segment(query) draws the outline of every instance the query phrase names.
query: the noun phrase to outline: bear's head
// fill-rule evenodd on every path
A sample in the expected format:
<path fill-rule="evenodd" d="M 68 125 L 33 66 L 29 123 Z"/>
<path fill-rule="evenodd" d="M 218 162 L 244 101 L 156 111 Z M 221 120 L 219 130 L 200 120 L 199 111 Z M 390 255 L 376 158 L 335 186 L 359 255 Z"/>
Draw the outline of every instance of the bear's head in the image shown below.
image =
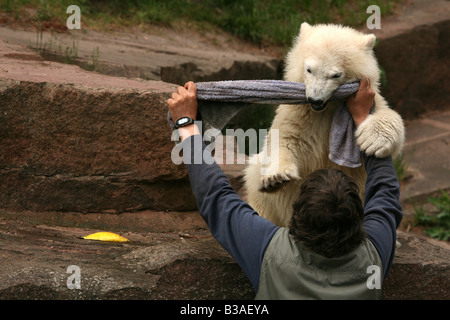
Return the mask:
<path fill-rule="evenodd" d="M 304 82 L 306 89 L 306 96 L 311 107 L 315 111 L 325 110 L 328 102 L 334 91 L 341 85 L 345 83 L 355 82 L 364 77 L 370 79 L 372 88 L 378 93 L 379 79 L 379 69 L 373 50 L 376 38 L 373 34 L 364 34 L 349 27 L 327 24 L 323 24 L 312 26 L 307 23 L 303 23 L 300 28 L 300 32 L 286 58 L 285 81 Z"/>

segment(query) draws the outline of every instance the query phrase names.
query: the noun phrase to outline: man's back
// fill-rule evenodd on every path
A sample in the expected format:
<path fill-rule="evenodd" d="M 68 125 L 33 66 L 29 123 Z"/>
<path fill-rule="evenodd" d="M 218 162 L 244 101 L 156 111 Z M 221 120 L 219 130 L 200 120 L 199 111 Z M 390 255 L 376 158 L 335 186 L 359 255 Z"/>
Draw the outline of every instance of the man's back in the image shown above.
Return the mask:
<path fill-rule="evenodd" d="M 381 270 L 381 260 L 376 249 L 369 240 L 365 240 L 361 245 L 351 252 L 343 256 L 335 258 L 327 258 L 307 249 L 289 235 L 289 230 L 285 228 L 280 228 L 273 237 L 266 250 L 262 264 L 259 283 L 259 288 L 255 299 L 279 299 L 283 300 L 306 299 L 379 299 L 381 294 L 381 287 L 368 286 L 368 279 L 371 284 L 372 269 Z M 377 272 L 378 281 L 381 285 L 381 272 Z"/>

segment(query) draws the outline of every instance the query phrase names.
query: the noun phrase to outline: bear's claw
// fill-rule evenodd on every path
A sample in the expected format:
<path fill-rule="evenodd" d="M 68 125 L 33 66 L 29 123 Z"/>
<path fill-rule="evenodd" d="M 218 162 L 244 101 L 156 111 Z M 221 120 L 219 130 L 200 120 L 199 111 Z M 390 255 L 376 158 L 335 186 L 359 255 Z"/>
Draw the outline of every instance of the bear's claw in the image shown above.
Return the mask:
<path fill-rule="evenodd" d="M 260 180 L 258 188 L 261 191 L 274 191 L 278 189 L 282 186 L 287 182 L 291 181 L 300 180 L 300 176 L 298 174 L 298 170 L 294 167 L 290 169 L 286 169 L 271 175 L 263 175 Z"/>

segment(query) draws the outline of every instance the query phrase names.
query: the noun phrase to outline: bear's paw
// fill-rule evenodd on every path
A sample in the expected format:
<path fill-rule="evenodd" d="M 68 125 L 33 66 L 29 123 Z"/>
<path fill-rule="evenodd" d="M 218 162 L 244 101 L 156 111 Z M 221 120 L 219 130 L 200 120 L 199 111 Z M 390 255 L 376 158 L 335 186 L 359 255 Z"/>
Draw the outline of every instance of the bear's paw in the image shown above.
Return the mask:
<path fill-rule="evenodd" d="M 297 181 L 301 179 L 301 178 L 298 172 L 298 168 L 292 164 L 284 168 L 280 168 L 276 172 L 270 173 L 262 174 L 259 182 L 258 189 L 260 191 L 274 191 L 278 189 L 286 183 L 292 181 Z"/>
<path fill-rule="evenodd" d="M 401 140 L 397 131 L 391 123 L 376 121 L 369 116 L 357 129 L 355 133 L 356 140 L 361 150 L 370 156 L 374 156 L 378 158 L 383 158 L 393 154 Z"/>

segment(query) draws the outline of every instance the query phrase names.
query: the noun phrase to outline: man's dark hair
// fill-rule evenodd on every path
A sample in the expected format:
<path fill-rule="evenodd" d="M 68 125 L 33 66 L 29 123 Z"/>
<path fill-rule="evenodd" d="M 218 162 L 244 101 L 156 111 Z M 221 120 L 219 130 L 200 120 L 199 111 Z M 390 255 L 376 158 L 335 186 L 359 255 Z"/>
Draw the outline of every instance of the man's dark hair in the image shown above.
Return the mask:
<path fill-rule="evenodd" d="M 307 248 L 319 254 L 329 258 L 342 256 L 359 246 L 366 236 L 363 227 L 363 218 L 364 214 L 363 207 L 359 194 L 359 189 L 353 179 L 336 169 L 320 169 L 307 176 L 301 185 L 299 195 L 293 206 L 294 212 L 289 226 L 290 234 Z"/>

